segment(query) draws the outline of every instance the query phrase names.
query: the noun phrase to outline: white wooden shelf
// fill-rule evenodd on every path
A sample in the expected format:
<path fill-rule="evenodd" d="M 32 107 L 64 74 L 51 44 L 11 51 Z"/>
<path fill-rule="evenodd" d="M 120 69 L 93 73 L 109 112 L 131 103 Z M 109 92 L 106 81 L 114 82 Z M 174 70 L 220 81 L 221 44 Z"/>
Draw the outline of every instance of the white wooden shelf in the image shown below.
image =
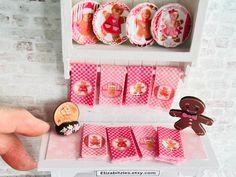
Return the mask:
<path fill-rule="evenodd" d="M 161 162 L 155 161 L 142 160 L 138 161 L 133 161 L 118 163 L 112 163 L 107 160 L 103 160 L 95 159 L 91 160 L 87 159 L 80 159 L 80 158 L 73 160 L 68 160 L 64 159 L 58 160 L 50 160 L 46 159 L 47 150 L 48 144 L 50 140 L 49 137 L 49 133 L 43 136 L 41 144 L 40 155 L 38 165 L 38 170 L 43 171 L 48 171 L 52 172 L 52 177 L 61 176 L 71 177 L 80 174 L 81 176 L 85 176 L 81 174 L 89 174 L 90 177 L 96 176 L 97 171 L 109 170 L 114 171 L 151 171 L 160 172 L 159 176 L 164 177 L 169 173 L 173 176 L 180 173 L 184 175 L 189 175 L 198 177 L 201 177 L 205 169 L 206 170 L 216 170 L 219 166 L 215 155 L 207 136 L 201 138 L 201 142 L 202 142 L 207 155 L 207 159 L 202 160 L 198 159 L 191 159 L 187 161 L 180 165 L 173 165 Z M 60 148 L 63 152 L 63 147 L 57 147 Z"/>
<path fill-rule="evenodd" d="M 159 7 L 168 3 L 179 3 L 183 5 L 190 11 L 192 18 L 192 31 L 190 37 L 186 42 L 186 43 L 176 48 L 166 48 L 156 45 L 148 47 L 143 48 L 135 47 L 128 43 L 116 46 L 111 46 L 100 43 L 93 45 L 83 45 L 75 44 L 72 40 L 72 33 L 71 28 L 72 24 L 71 19 L 71 12 L 72 6 L 75 2 L 79 2 L 81 0 L 61 0 L 61 8 L 62 30 L 62 40 L 63 56 L 65 77 L 67 80 L 70 76 L 70 62 L 83 62 L 99 64 L 106 64 L 129 65 L 129 64 L 138 65 L 142 64 L 145 65 L 154 65 L 158 64 L 167 65 L 176 65 L 176 63 L 184 64 L 185 67 L 190 66 L 195 63 L 197 59 L 199 51 L 202 32 L 208 1 L 209 0 L 154 0 L 148 1 L 155 4 Z M 139 0 L 119 0 L 125 3 L 131 8 L 137 4 L 143 2 Z M 102 4 L 104 3 L 109 0 L 98 0 Z"/>

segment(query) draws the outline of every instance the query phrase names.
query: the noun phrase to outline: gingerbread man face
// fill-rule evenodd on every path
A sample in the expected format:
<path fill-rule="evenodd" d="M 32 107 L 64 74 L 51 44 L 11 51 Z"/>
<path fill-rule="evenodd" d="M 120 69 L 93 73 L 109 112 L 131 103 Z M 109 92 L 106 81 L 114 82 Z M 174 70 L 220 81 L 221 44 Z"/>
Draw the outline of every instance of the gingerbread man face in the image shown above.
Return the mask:
<path fill-rule="evenodd" d="M 144 19 L 148 20 L 151 16 L 151 11 L 149 9 L 145 9 L 141 12 L 143 13 L 141 14 L 143 19 Z"/>
<path fill-rule="evenodd" d="M 202 125 L 203 124 L 208 125 L 208 126 L 212 125 L 214 121 L 210 118 L 203 115 L 201 114 L 204 112 L 205 108 L 205 104 L 199 99 L 195 97 L 189 96 L 188 96 L 181 99 L 179 104 L 181 109 L 181 110 L 174 109 L 170 110 L 169 114 L 174 117 L 178 117 L 181 119 L 175 123 L 174 126 L 177 130 L 182 130 L 188 127 L 191 127 L 196 134 L 200 136 L 201 136 L 205 135 L 205 131 L 206 132 Z"/>
<path fill-rule="evenodd" d="M 115 4 L 114 6 L 113 4 L 112 11 L 112 15 L 118 17 L 123 13 L 124 9 L 117 4 Z"/>
<path fill-rule="evenodd" d="M 89 14 L 83 14 L 83 20 L 87 22 L 92 22 L 93 18 L 93 14 L 91 13 L 87 13 Z"/>
<path fill-rule="evenodd" d="M 205 108 L 205 104 L 199 99 L 191 97 L 185 97 L 181 99 L 179 104 L 181 109 L 187 113 L 192 114 L 202 114 L 204 112 Z"/>

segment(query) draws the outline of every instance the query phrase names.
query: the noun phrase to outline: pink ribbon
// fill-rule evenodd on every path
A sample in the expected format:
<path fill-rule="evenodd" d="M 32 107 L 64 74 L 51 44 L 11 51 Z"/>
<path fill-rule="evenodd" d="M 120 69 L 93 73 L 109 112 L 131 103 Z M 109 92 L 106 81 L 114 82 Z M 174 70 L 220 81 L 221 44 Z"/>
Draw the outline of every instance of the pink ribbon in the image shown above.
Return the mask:
<path fill-rule="evenodd" d="M 194 119 L 192 120 L 197 120 L 197 115 L 191 115 L 184 113 L 182 114 L 183 118 Z"/>

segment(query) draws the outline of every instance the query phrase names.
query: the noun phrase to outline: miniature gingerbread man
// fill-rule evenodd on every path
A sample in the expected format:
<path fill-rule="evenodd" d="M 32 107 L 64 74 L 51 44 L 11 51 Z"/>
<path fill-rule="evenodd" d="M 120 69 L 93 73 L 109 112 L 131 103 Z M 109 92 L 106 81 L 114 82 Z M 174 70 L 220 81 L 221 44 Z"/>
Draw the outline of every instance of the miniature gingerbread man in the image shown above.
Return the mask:
<path fill-rule="evenodd" d="M 141 19 L 137 18 L 136 21 L 137 28 L 138 28 L 136 36 L 140 38 L 144 37 L 146 41 L 147 40 L 148 40 L 152 39 L 151 30 L 150 31 L 151 25 L 151 10 L 147 8 L 146 8 L 141 11 Z"/>
<path fill-rule="evenodd" d="M 135 90 L 134 94 L 137 95 L 142 95 L 143 93 L 142 89 L 145 87 L 141 84 L 143 83 L 137 83 L 135 86 Z"/>
<path fill-rule="evenodd" d="M 121 32 L 122 34 L 121 28 L 121 24 L 125 23 L 126 22 L 126 18 L 125 16 L 121 16 L 124 10 L 119 4 L 114 4 L 112 7 L 111 12 L 112 13 L 110 13 L 106 11 L 103 12 L 103 16 L 104 16 L 106 20 L 105 21 L 101 26 L 102 30 L 101 32 L 104 37 L 108 34 L 111 34 L 112 36 L 113 41 L 119 43 L 123 40 L 120 37 Z"/>
<path fill-rule="evenodd" d="M 167 39 L 169 37 L 170 37 L 176 42 L 180 42 L 179 34 L 181 34 L 182 27 L 180 26 L 183 24 L 183 20 L 178 20 L 179 16 L 179 14 L 177 10 L 173 9 L 169 11 L 170 20 L 165 21 L 165 23 L 166 27 L 160 31 L 164 32 L 163 33 L 162 38 L 161 40 L 163 41 Z"/>
<path fill-rule="evenodd" d="M 112 84 L 108 86 L 108 93 L 109 97 L 115 97 L 116 93 L 116 86 Z"/>
<path fill-rule="evenodd" d="M 182 130 L 188 127 L 191 127 L 197 135 L 201 136 L 205 135 L 205 130 L 201 124 L 204 124 L 209 126 L 213 124 L 214 121 L 210 118 L 203 115 L 201 114 L 204 112 L 205 108 L 205 104 L 199 99 L 195 97 L 189 96 L 182 98 L 179 103 L 181 110 L 173 109 L 170 110 L 169 114 L 174 117 L 180 117 L 181 119 L 174 124 L 176 125 L 174 125 L 177 130 Z"/>

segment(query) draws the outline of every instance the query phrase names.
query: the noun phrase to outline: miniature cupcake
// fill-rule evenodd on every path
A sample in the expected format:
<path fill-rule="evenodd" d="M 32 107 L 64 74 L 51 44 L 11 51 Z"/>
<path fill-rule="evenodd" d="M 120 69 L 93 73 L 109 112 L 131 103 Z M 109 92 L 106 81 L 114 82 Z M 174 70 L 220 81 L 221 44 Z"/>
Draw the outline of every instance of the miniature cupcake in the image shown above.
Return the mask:
<path fill-rule="evenodd" d="M 55 129 L 58 134 L 61 135 L 67 136 L 78 131 L 80 128 L 79 121 L 78 123 L 79 112 L 79 108 L 74 103 L 70 102 L 66 102 L 62 104 L 55 110 L 54 117 Z"/>
<path fill-rule="evenodd" d="M 154 4 L 150 3 L 142 3 L 133 8 L 128 16 L 127 21 L 127 31 L 126 29 L 127 35 L 131 43 L 137 46 L 143 47 L 149 45 L 151 45 L 155 43 L 155 41 L 152 36 L 151 31 L 151 22 L 153 17 L 157 10 L 157 8 Z"/>
<path fill-rule="evenodd" d="M 112 45 L 116 44 L 120 44 L 126 41 L 127 40 L 126 31 L 126 19 L 130 11 L 127 5 L 117 2 L 107 2 L 99 8 L 96 12 L 94 16 L 93 23 L 94 32 L 99 40 L 106 44 L 112 44 Z"/>
<path fill-rule="evenodd" d="M 96 10 L 99 6 L 100 5 L 96 2 L 92 1 L 83 1 L 85 2 L 80 2 L 73 6 L 72 11 L 72 39 L 79 44 L 95 44 L 98 40 L 96 36 L 93 31 L 92 20 L 93 20 L 93 16 Z"/>
<path fill-rule="evenodd" d="M 185 42 L 188 38 L 190 34 L 191 28 L 191 19 L 189 11 L 186 8 L 179 4 L 175 3 L 171 3 L 160 8 L 153 17 L 151 30 L 153 37 L 159 45 L 166 47 L 175 47 Z"/>

